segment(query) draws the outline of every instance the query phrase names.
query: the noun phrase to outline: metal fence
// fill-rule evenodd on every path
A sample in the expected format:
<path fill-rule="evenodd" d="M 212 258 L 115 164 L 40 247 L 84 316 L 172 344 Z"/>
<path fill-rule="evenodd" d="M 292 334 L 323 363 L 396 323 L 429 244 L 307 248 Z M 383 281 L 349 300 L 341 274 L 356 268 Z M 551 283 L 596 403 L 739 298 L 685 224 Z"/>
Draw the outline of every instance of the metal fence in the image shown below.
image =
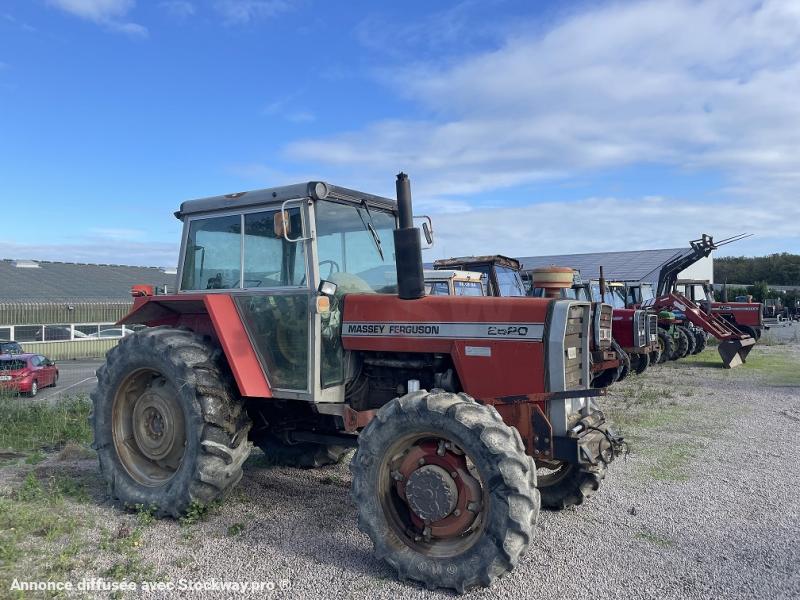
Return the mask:
<path fill-rule="evenodd" d="M 0 341 L 13 340 L 20 343 L 24 352 L 41 354 L 55 360 L 101 358 L 130 330 L 114 324 L 130 310 L 132 301 L 109 300 L 105 301 L 13 302 L 0 303 Z"/>

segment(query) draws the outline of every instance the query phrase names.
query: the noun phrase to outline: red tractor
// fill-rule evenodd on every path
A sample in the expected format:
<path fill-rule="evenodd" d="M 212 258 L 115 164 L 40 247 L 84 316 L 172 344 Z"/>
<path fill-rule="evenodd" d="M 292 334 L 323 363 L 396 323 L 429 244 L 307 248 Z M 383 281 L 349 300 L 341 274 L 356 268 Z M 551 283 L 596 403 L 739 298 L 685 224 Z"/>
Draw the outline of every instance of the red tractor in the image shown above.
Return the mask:
<path fill-rule="evenodd" d="M 628 357 L 619 347 L 613 347 L 612 326 L 612 306 L 605 304 L 594 303 L 592 307 L 591 344 L 591 374 L 592 386 L 596 388 L 604 388 L 626 377 L 630 369 Z M 434 262 L 434 269 L 439 270 L 457 269 L 480 273 L 485 277 L 487 295 L 497 297 L 524 297 L 532 295 L 523 282 L 520 263 L 516 259 L 500 255 L 487 255 L 441 259 Z M 570 284 L 572 280 L 572 270 L 555 267 L 548 274 L 554 293 L 546 297 L 559 298 L 560 278 L 566 278 Z"/>
<path fill-rule="evenodd" d="M 764 322 L 764 309 L 762 304 L 757 302 L 736 302 L 716 301 L 713 288 L 708 280 L 677 279 L 673 289 L 679 294 L 691 300 L 700 307 L 708 314 L 713 314 L 724 319 L 738 330 L 753 337 L 756 341 L 760 339 L 764 329 L 768 329 Z"/>
<path fill-rule="evenodd" d="M 680 254 L 663 264 L 660 271 L 657 290 L 654 298 L 642 302 L 641 307 L 657 312 L 670 311 L 678 318 L 711 335 L 719 340 L 718 351 L 726 369 L 743 364 L 756 341 L 755 337 L 741 331 L 711 309 L 708 305 L 703 309 L 687 297 L 676 292 L 677 277 L 679 273 L 703 258 L 709 256 L 711 252 L 721 246 L 745 238 L 747 234 L 738 235 L 715 243 L 710 235 L 703 234 L 699 239 L 690 241 L 690 251 L 684 254 Z"/>
<path fill-rule="evenodd" d="M 397 201 L 319 182 L 185 201 L 176 215 L 184 222 L 177 293 L 157 296 L 151 288 L 138 286 L 132 310 L 120 323 L 148 326 L 120 341 L 99 370 L 91 418 L 101 470 L 112 496 L 123 504 L 152 506 L 158 515 L 180 516 L 193 506 L 218 500 L 236 486 L 253 443 L 276 460 L 308 466 L 331 463 L 356 446 L 350 466 L 359 527 L 370 536 L 377 554 L 401 575 L 432 587 L 464 589 L 486 585 L 513 568 L 533 538 L 540 503 L 553 509 L 578 504 L 596 490 L 623 442 L 611 432 L 595 400 L 602 392 L 590 389 L 589 340 L 591 305 L 587 302 L 549 299 L 425 296 L 419 230 L 413 226 L 409 179 L 402 173 L 397 178 Z"/>
<path fill-rule="evenodd" d="M 626 368 L 637 374 L 642 374 L 650 364 L 657 364 L 660 356 L 657 317 L 644 310 L 626 308 L 624 284 L 610 282 L 606 282 L 601 272 L 601 279 L 594 281 L 583 281 L 578 273 L 570 268 L 554 267 L 542 267 L 530 271 L 531 290 L 530 294 L 537 297 L 546 297 L 548 291 L 557 290 L 560 297 L 589 301 L 595 303 L 606 303 L 612 305 L 612 333 L 614 342 L 619 352 L 627 357 Z M 569 280 L 565 277 L 559 284 L 553 281 L 553 274 L 559 271 L 565 271 L 569 276 Z"/>

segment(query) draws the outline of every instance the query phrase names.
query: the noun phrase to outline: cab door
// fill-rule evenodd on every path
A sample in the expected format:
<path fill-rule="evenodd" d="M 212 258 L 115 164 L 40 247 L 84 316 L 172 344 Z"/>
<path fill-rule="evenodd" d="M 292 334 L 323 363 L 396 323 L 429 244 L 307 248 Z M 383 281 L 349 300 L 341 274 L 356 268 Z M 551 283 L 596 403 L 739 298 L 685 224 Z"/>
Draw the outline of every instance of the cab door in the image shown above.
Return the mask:
<path fill-rule="evenodd" d="M 282 396 L 309 399 L 313 396 L 312 378 L 316 358 L 312 355 L 313 305 L 312 289 L 309 283 L 308 244 L 305 238 L 306 206 L 299 202 L 286 206 L 287 230 L 285 236 L 277 214 L 282 213 L 280 208 L 243 214 L 243 244 L 242 292 L 235 295 L 234 300 L 273 389 Z"/>

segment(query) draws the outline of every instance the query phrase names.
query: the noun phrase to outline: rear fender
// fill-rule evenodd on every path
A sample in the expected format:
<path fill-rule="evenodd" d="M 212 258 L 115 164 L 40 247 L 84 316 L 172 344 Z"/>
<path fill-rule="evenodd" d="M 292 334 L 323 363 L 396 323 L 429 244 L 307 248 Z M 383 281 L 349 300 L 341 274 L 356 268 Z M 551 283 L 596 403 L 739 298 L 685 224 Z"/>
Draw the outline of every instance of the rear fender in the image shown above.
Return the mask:
<path fill-rule="evenodd" d="M 149 326 L 167 325 L 173 327 L 183 327 L 204 335 L 208 335 L 219 342 L 238 387 L 240 395 L 248 397 L 270 398 L 273 396 L 271 387 L 251 343 L 232 298 L 225 294 L 188 294 L 182 295 L 136 297 L 131 312 L 117 324 L 141 324 Z"/>

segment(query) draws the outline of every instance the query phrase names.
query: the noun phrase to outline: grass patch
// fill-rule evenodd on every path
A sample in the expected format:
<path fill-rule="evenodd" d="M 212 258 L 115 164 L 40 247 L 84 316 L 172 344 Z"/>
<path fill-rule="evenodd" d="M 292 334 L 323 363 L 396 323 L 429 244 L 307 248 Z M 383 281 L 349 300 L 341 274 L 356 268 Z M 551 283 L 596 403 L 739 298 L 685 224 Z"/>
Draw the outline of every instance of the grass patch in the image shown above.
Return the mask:
<path fill-rule="evenodd" d="M 800 371 L 798 358 L 796 354 L 790 350 L 779 347 L 767 349 L 760 341 L 753 348 L 747 358 L 747 362 L 730 370 L 731 377 L 741 377 L 754 373 L 768 385 L 781 386 L 800 386 Z M 723 365 L 715 349 L 706 349 L 700 354 L 686 357 L 671 365 L 674 368 L 679 368 L 681 363 L 711 368 L 723 369 Z"/>
<path fill-rule="evenodd" d="M 663 548 L 672 547 L 676 545 L 675 541 L 671 539 L 652 532 L 648 530 L 644 530 L 635 534 L 636 538 Z"/>
<path fill-rule="evenodd" d="M 76 535 L 83 523 L 70 509 L 68 501 L 76 490 L 63 480 L 56 478 L 40 481 L 32 471 L 27 476 L 20 487 L 10 496 L 0 498 L 0 589 L 8 590 L 12 580 L 24 571 L 27 579 L 45 579 L 68 572 L 75 564 L 75 558 L 84 544 Z M 68 544 L 54 555 L 52 546 L 63 539 L 68 540 Z M 42 555 L 48 558 L 46 562 L 41 561 Z"/>
<path fill-rule="evenodd" d="M 82 444 L 89 444 L 92 438 L 88 419 L 91 405 L 86 397 L 76 397 L 53 405 L 42 403 L 32 403 L 28 400 L 20 399 L 0 399 L 0 423 L 4 423 L 0 430 L 0 447 L 20 451 L 31 451 L 52 450 L 60 448 L 71 442 Z"/>
<path fill-rule="evenodd" d="M 180 524 L 186 526 L 190 526 L 206 520 L 210 516 L 218 511 L 221 503 L 217 501 L 206 504 L 197 501 L 193 501 L 190 505 L 186 512 L 179 520 Z"/>
<path fill-rule="evenodd" d="M 653 455 L 654 463 L 646 469 L 648 475 L 653 479 L 659 481 L 686 481 L 689 477 L 687 468 L 696 457 L 698 452 L 702 447 L 700 443 L 694 442 L 680 442 L 657 448 L 653 447 L 649 453 Z"/>

